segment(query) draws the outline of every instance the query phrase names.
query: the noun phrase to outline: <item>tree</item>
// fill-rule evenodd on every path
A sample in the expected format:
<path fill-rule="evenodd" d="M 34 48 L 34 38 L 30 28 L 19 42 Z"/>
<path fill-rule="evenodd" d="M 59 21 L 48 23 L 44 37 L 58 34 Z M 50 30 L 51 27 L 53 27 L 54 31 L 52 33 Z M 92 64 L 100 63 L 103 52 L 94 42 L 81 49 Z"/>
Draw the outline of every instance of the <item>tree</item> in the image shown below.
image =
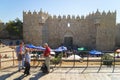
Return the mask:
<path fill-rule="evenodd" d="M 6 23 L 6 29 L 8 32 L 10 36 L 15 36 L 21 38 L 23 38 L 23 22 L 17 18 L 13 21 L 8 21 L 10 22 Z"/>

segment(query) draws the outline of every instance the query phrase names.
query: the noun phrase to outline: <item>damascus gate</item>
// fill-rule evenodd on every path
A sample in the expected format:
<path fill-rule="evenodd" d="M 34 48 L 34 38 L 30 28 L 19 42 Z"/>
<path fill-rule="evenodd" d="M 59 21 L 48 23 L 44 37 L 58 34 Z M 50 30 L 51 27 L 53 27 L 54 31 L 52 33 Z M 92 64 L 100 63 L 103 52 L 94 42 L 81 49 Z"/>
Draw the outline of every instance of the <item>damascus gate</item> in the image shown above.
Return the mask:
<path fill-rule="evenodd" d="M 41 45 L 46 42 L 50 45 L 51 48 L 56 48 L 62 43 L 69 48 L 69 47 L 73 48 L 75 46 L 79 46 L 86 47 L 99 50 L 112 50 L 115 48 L 116 30 L 116 11 L 114 12 L 109 12 L 111 11 L 105 12 L 106 11 L 100 12 L 97 9 L 97 11 L 93 13 L 89 13 L 87 16 L 83 16 L 65 15 L 58 15 L 60 16 L 52 15 L 50 14 L 41 10 L 38 12 L 34 11 L 34 12 L 29 11 L 27 12 L 23 12 L 23 37 L 25 42 L 27 43 L 31 43 L 35 45 Z"/>

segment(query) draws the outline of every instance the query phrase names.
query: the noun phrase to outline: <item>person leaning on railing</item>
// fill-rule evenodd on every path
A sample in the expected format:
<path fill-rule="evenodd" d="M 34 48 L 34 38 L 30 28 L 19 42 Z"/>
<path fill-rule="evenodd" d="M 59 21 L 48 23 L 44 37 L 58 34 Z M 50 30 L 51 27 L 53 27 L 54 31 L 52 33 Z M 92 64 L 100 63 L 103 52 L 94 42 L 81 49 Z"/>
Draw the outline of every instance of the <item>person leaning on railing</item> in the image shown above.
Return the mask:
<path fill-rule="evenodd" d="M 25 51 L 24 42 L 20 42 L 19 46 L 16 47 L 16 54 L 18 61 L 18 70 L 21 71 L 19 70 L 24 69 L 24 53 Z"/>

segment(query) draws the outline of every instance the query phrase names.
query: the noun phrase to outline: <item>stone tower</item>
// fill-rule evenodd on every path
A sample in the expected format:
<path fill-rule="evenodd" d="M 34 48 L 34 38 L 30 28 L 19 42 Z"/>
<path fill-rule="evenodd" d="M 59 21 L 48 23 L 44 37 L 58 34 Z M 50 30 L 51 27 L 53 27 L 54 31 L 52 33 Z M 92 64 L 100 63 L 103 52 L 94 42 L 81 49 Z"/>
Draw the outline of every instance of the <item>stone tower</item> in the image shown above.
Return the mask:
<path fill-rule="evenodd" d="M 116 31 L 116 12 L 110 12 L 110 11 L 107 13 L 106 14 L 103 10 L 103 12 L 100 17 L 98 14 L 100 12 L 98 12 L 94 15 L 96 15 L 97 22 L 95 22 L 95 24 L 97 28 L 96 44 L 96 48 L 100 50 L 113 50 L 115 47 Z"/>
<path fill-rule="evenodd" d="M 117 26 L 116 33 L 116 46 L 119 47 L 120 47 L 120 23 L 118 24 L 117 24 L 116 28 Z"/>
<path fill-rule="evenodd" d="M 35 10 L 33 13 L 29 11 L 27 14 L 27 12 L 23 12 L 23 35 L 24 41 L 30 43 L 34 43 L 36 45 L 42 44 L 42 34 L 43 36 L 42 30 L 46 20 L 48 16 L 48 14 L 43 12 L 42 11 L 41 9 L 40 12 L 37 13 Z"/>

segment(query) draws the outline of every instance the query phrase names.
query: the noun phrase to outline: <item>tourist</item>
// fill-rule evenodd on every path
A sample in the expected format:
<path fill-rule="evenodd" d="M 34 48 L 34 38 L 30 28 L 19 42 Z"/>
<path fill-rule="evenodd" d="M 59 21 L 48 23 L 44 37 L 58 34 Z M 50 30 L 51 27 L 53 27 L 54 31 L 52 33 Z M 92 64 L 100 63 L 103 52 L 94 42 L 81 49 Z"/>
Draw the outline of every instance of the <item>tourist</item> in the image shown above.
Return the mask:
<path fill-rule="evenodd" d="M 19 46 L 16 47 L 16 54 L 18 61 L 18 70 L 21 71 L 19 70 L 24 69 L 24 54 L 25 50 L 24 43 L 22 42 L 20 42 Z"/>
<path fill-rule="evenodd" d="M 50 71 L 50 48 L 46 42 L 44 45 L 45 49 L 44 54 L 45 59 L 45 63 L 48 69 L 48 74 Z"/>
<path fill-rule="evenodd" d="M 25 68 L 24 75 L 30 75 L 30 60 L 31 62 L 30 50 L 27 48 L 25 52 Z"/>

